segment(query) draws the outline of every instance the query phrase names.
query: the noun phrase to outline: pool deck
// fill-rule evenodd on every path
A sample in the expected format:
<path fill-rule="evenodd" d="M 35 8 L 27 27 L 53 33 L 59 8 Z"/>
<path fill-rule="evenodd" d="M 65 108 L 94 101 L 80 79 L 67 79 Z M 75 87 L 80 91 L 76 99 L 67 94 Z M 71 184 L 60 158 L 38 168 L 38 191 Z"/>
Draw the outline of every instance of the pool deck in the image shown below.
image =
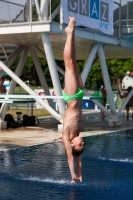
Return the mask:
<path fill-rule="evenodd" d="M 28 146 L 41 144 L 53 142 L 53 139 L 56 138 L 61 137 L 61 133 L 58 132 L 57 127 L 57 123 L 52 123 L 50 119 L 52 117 L 40 117 L 39 120 L 40 122 L 39 126 L 35 127 L 24 127 L 13 129 L 0 130 L 0 151 L 5 150 L 12 148 Z M 122 122 L 122 126 L 116 127 L 109 127 L 108 117 L 107 117 L 103 120 L 100 115 L 100 111 L 89 110 L 91 111 L 84 112 L 83 115 L 83 130 L 85 131 L 81 132 L 82 137 L 101 134 L 105 134 L 106 133 L 120 131 L 120 130 L 133 129 L 133 118 L 130 116 L 127 120 L 124 111 L 120 117 L 120 118 Z"/>

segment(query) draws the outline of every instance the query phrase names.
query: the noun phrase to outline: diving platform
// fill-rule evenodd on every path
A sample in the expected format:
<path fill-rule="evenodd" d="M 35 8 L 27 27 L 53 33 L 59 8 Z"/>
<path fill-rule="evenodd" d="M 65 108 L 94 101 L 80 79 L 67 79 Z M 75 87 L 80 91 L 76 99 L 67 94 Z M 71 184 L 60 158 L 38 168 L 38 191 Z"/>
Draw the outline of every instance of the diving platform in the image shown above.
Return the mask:
<path fill-rule="evenodd" d="M 46 95 L 50 95 L 49 88 L 45 77 L 44 77 L 42 69 L 38 59 L 40 57 L 47 60 L 55 92 L 57 96 L 62 96 L 62 91 L 58 73 L 59 71 L 64 77 L 64 73 L 62 66 L 58 66 L 55 60 L 63 60 L 63 51 L 66 39 L 65 27 L 68 26 L 63 23 L 63 17 L 61 0 L 57 1 L 57 5 L 52 11 L 52 6 L 53 0 L 41 0 L 39 5 L 39 0 L 25 0 L 25 4 L 17 4 L 14 0 L 6 1 L 0 0 L 0 6 L 5 8 L 8 15 L 8 18 L 5 14 L 5 19 L 0 17 L 0 57 L 2 62 L 0 62 L 0 78 L 5 71 L 12 79 L 7 95 L 13 94 L 13 93 L 17 83 L 31 95 L 35 95 L 34 91 L 19 78 L 26 59 L 29 54 L 32 58 L 39 78 Z M 115 103 L 114 105 L 112 90 L 107 67 L 106 63 L 106 59 L 125 59 L 133 57 L 133 27 L 132 23 L 128 23 L 130 19 L 125 19 L 126 23 L 123 24 L 120 13 L 121 9 L 121 4 L 117 2 L 118 6 L 119 18 L 114 24 L 114 34 L 111 35 L 103 33 L 98 30 L 89 28 L 82 26 L 76 26 L 75 31 L 76 59 L 86 61 L 84 68 L 81 75 L 84 86 L 88 75 L 95 61 L 99 58 L 101 66 L 104 81 L 110 106 L 110 114 L 111 120 L 117 121 L 122 110 L 126 104 L 125 102 L 119 112 L 116 112 Z M 65 110 L 65 104 L 63 99 L 56 99 L 59 107 L 59 114 L 54 109 L 53 102 L 51 98 L 48 99 L 49 105 L 45 104 L 44 101 L 38 98 L 39 103 L 43 105 L 60 123 L 63 123 L 63 117 Z M 10 71 L 10 67 L 19 54 L 21 57 L 15 72 Z M 0 114 L 2 119 L 3 119 L 9 103 L 3 103 Z M 102 109 L 108 112 L 97 100 L 91 100 Z M 60 20 L 54 21 L 57 15 Z M 86 90 L 86 95 L 90 96 L 90 95 Z"/>
<path fill-rule="evenodd" d="M 35 46 L 41 50 L 44 54 L 43 42 L 42 44 L 41 32 L 49 34 L 54 54 L 55 59 L 58 60 L 63 60 L 63 51 L 66 37 L 65 30 L 66 25 L 62 25 L 56 22 L 39 22 L 31 23 L 31 24 L 27 22 L 28 23 L 20 23 L 12 24 L 0 25 L 0 34 L 2 34 L 2 36 L 0 36 L 0 43 L 4 44 L 5 43 L 23 46 Z M 102 43 L 104 46 L 104 50 L 106 58 L 107 59 L 111 59 L 118 58 L 116 59 L 125 58 L 131 58 L 133 54 L 133 40 L 130 40 L 131 37 L 126 37 L 124 33 L 124 37 L 120 39 L 119 37 L 107 35 L 108 34 L 101 34 L 103 33 L 93 31 L 86 28 L 81 28 L 77 27 L 75 28 L 75 32 L 76 56 L 77 60 L 86 60 L 90 51 L 92 47 L 95 43 Z M 127 26 L 127 30 L 129 31 L 129 29 Z M 37 55 L 40 56 L 41 58 L 41 55 Z M 132 30 L 133 32 L 133 27 Z"/>

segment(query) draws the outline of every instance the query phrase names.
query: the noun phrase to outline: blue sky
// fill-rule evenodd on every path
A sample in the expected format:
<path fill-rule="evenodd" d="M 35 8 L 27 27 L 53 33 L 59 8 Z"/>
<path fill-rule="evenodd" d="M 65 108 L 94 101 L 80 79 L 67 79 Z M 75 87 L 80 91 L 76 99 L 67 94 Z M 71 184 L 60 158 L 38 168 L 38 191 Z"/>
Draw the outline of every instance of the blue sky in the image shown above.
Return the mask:
<path fill-rule="evenodd" d="M 22 1 L 14 0 L 7 0 L 10 2 L 16 3 L 24 5 L 25 4 L 27 0 L 20 0 Z"/>

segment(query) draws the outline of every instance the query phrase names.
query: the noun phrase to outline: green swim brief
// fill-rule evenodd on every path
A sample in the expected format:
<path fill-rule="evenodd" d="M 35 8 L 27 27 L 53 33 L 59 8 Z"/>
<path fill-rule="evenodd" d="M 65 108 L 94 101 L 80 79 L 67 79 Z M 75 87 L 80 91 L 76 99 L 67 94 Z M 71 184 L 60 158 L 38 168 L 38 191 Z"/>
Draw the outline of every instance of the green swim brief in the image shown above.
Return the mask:
<path fill-rule="evenodd" d="M 68 102 L 72 100 L 78 99 L 82 99 L 84 95 L 83 90 L 79 88 L 78 89 L 78 90 L 76 94 L 72 95 L 68 95 L 64 92 L 63 91 L 63 96 L 65 101 Z"/>

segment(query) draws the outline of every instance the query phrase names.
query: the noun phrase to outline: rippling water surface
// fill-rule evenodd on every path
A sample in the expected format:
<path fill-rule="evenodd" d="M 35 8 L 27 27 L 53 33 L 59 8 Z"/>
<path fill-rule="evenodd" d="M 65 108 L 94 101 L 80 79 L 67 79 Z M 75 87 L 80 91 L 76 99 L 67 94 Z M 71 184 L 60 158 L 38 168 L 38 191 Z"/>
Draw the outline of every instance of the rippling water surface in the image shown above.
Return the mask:
<path fill-rule="evenodd" d="M 49 144 L 35 146 L 6 151 L 0 151 L 0 200 L 52 200 L 83 200 L 88 199 L 97 200 L 101 199 L 114 200 L 133 200 L 133 130 L 115 133 L 111 133 L 104 135 L 93 136 L 85 138 L 85 150 L 82 157 L 83 163 L 83 182 L 71 185 L 70 182 L 71 179 L 65 154 L 62 143 L 60 142 Z"/>

